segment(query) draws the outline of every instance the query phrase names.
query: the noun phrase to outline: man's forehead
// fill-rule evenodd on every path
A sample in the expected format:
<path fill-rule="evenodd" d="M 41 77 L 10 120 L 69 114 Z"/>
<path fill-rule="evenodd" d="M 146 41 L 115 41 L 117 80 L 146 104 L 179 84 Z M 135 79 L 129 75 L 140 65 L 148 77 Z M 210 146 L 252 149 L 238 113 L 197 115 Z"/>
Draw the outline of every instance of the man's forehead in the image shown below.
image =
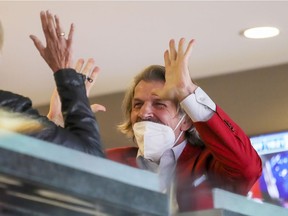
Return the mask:
<path fill-rule="evenodd" d="M 153 89 L 156 89 L 163 88 L 164 84 L 164 82 L 152 80 L 151 81 L 149 80 L 150 81 L 141 80 L 135 87 L 135 93 L 136 91 L 140 92 L 144 92 L 153 91 Z"/>
<path fill-rule="evenodd" d="M 139 83 L 135 88 L 133 98 L 151 98 L 158 99 L 159 97 L 159 96 L 155 91 L 160 89 L 164 86 L 160 85 L 158 85 L 148 82 L 150 83 Z"/>

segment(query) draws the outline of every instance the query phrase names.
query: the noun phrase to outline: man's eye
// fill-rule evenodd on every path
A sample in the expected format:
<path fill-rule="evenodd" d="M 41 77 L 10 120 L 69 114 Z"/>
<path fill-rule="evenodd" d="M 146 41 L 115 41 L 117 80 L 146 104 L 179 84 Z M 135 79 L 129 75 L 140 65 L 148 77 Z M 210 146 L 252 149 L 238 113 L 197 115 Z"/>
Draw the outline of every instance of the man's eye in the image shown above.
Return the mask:
<path fill-rule="evenodd" d="M 141 108 L 142 104 L 140 103 L 135 103 L 133 106 L 133 108 L 137 109 Z"/>
<path fill-rule="evenodd" d="M 158 102 L 154 104 L 156 105 L 154 106 L 160 107 L 158 108 L 162 108 L 166 107 L 166 104 Z"/>

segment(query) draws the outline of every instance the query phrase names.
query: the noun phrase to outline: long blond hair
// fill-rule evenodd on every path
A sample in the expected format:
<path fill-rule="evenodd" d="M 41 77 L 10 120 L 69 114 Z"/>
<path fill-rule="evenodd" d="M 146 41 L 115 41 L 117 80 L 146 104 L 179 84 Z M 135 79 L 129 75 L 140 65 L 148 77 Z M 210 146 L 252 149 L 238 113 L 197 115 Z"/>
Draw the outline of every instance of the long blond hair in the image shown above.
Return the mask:
<path fill-rule="evenodd" d="M 3 129 L 19 133 L 25 133 L 25 134 L 38 132 L 39 131 L 44 128 L 42 123 L 37 119 L 33 119 L 33 118 L 22 113 L 12 112 L 8 110 L 1 108 L 0 109 L 0 129 Z"/>

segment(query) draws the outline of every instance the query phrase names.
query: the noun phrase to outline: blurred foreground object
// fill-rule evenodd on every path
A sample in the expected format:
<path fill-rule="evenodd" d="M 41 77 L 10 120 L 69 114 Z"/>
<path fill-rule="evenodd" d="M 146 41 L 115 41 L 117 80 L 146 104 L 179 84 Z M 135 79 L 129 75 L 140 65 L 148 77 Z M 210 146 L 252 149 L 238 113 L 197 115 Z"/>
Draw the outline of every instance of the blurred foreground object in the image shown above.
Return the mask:
<path fill-rule="evenodd" d="M 99 157 L 91 155 L 62 146 L 36 139 L 32 137 L 9 131 L 0 129 L 0 216 L 99 216 L 134 216 L 139 215 L 152 216 L 168 216 L 168 207 L 167 196 L 160 191 L 158 187 L 158 178 L 156 174 L 136 169 Z"/>

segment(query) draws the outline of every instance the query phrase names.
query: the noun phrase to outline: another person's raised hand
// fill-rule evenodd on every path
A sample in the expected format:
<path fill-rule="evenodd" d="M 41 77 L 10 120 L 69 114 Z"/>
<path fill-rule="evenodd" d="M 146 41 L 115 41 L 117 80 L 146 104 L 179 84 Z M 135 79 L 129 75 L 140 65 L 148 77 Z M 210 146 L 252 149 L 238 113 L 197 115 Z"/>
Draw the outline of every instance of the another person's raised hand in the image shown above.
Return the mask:
<path fill-rule="evenodd" d="M 73 64 L 72 53 L 72 46 L 74 30 L 74 26 L 75 25 L 71 24 L 69 33 L 67 39 L 64 31 L 62 27 L 58 16 L 53 14 L 48 11 L 41 11 L 40 16 L 43 30 L 46 41 L 46 48 L 42 43 L 35 35 L 30 35 L 30 39 L 31 38 L 40 54 L 52 70 L 54 72 L 55 72 L 61 69 L 68 68 L 72 68 Z"/>
<path fill-rule="evenodd" d="M 100 71 L 99 67 L 95 66 L 95 62 L 93 58 L 87 60 L 87 62 L 85 66 L 84 65 L 85 61 L 83 59 L 79 59 L 76 63 L 75 67 L 74 67 L 77 72 L 82 74 L 86 76 L 86 80 L 85 82 L 87 97 L 89 97 L 89 94 L 91 89 L 95 83 L 96 80 Z M 47 117 L 56 124 L 60 126 L 64 127 L 64 122 L 61 110 L 61 102 L 56 88 L 55 88 L 50 99 L 50 106 L 49 111 Z M 92 111 L 95 113 L 99 111 L 106 111 L 105 107 L 99 104 L 92 104 L 91 107 Z"/>
<path fill-rule="evenodd" d="M 83 59 L 79 59 L 76 64 L 75 69 L 77 72 L 81 73 L 86 76 L 86 80 L 85 84 L 87 97 L 89 97 L 90 92 L 95 83 L 96 80 L 100 71 L 99 67 L 95 66 L 91 73 L 91 69 L 95 63 L 94 59 L 90 58 L 87 62 L 84 68 L 83 69 L 84 61 Z M 97 104 L 92 104 L 91 107 L 92 111 L 95 113 L 99 111 L 106 111 L 106 109 L 103 105 Z"/>

